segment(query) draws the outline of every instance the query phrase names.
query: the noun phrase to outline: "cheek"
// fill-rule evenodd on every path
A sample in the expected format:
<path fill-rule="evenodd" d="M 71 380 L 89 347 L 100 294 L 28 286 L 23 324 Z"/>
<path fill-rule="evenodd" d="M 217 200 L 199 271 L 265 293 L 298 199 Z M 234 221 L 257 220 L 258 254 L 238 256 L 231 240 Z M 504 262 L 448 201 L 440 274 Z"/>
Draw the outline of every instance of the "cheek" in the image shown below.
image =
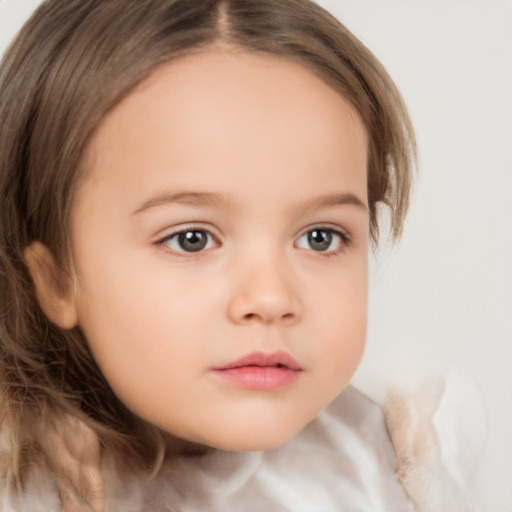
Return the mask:
<path fill-rule="evenodd" d="M 170 375 L 176 375 L 185 367 L 193 367 L 191 363 L 199 359 L 201 334 L 207 331 L 206 324 L 211 321 L 212 307 L 208 293 L 197 295 L 197 289 L 181 285 L 180 279 L 165 280 L 165 275 L 152 268 L 137 265 L 126 260 L 116 259 L 116 265 L 109 265 L 107 261 L 81 269 L 81 281 L 88 284 L 82 287 L 78 303 L 79 322 L 94 356 L 108 381 L 123 401 L 130 402 L 129 391 L 134 383 L 138 386 L 154 384 L 168 387 Z"/>
<path fill-rule="evenodd" d="M 363 353 L 366 339 L 368 291 L 367 265 L 362 260 L 358 265 L 342 271 L 321 287 L 312 288 L 313 292 L 311 296 L 311 309 L 316 312 L 315 332 L 317 333 L 313 341 L 317 366 L 322 369 L 323 374 L 322 378 L 326 387 L 334 390 L 334 398 L 349 381 L 359 364 Z"/>

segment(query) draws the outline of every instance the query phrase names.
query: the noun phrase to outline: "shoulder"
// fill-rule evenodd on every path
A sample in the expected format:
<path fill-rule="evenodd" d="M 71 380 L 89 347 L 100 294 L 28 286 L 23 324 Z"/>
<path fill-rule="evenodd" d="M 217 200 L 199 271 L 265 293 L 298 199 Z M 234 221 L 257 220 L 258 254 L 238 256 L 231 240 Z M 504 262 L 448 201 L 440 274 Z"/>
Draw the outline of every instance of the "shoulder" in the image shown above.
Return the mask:
<path fill-rule="evenodd" d="M 380 461 L 380 468 L 383 473 L 393 472 L 396 464 L 396 456 L 388 432 L 384 410 L 380 405 L 356 388 L 349 386 L 341 395 L 308 426 L 306 430 L 316 434 L 319 439 L 328 440 L 338 452 L 344 456 L 349 449 L 354 456 L 356 447 L 362 452 L 367 452 L 376 461 Z M 353 463 L 357 465 L 357 456 Z"/>
<path fill-rule="evenodd" d="M 32 471 L 25 482 L 23 492 L 15 494 L 12 490 L 11 483 L 8 478 L 3 478 L 0 484 L 0 512 L 59 512 L 63 510 L 54 480 L 51 473 Z"/>
<path fill-rule="evenodd" d="M 385 384 L 381 383 L 374 399 L 349 386 L 310 427 L 321 431 L 320 436 L 332 437 L 335 431 L 344 445 L 336 448 L 342 454 L 348 446 L 364 454 L 369 459 L 382 461 L 379 466 L 380 475 L 374 479 L 389 479 L 390 468 L 406 495 L 415 512 L 472 512 L 480 510 L 474 495 L 475 477 L 487 432 L 487 416 L 481 391 L 474 379 L 461 371 L 453 370 L 444 375 L 433 375 L 424 378 L 420 384 L 411 388 L 405 385 L 386 388 Z"/>
<path fill-rule="evenodd" d="M 472 378 L 460 371 L 454 370 L 442 377 L 431 378 L 412 391 L 403 389 L 390 391 L 382 404 L 389 435 L 395 451 L 397 460 L 396 472 L 401 483 L 414 505 L 417 512 L 435 511 L 440 512 L 467 512 L 478 510 L 473 494 L 474 477 L 486 437 L 486 414 L 481 391 Z"/>

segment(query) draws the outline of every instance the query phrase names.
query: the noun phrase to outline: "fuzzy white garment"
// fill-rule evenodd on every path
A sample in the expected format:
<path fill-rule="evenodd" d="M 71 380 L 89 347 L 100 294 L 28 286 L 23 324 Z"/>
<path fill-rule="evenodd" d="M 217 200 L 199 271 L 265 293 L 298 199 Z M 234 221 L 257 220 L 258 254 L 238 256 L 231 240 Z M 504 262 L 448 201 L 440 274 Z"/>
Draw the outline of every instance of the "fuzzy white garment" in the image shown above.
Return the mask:
<path fill-rule="evenodd" d="M 217 451 L 205 456 L 185 459 L 178 470 L 166 468 L 155 480 L 119 479 L 105 467 L 107 495 L 105 512 L 409 512 L 472 512 L 476 510 L 471 498 L 471 472 L 484 435 L 481 402 L 477 391 L 457 374 L 452 374 L 442 386 L 416 397 L 393 395 L 383 409 L 357 390 L 350 387 L 298 435 L 283 446 L 271 451 L 244 453 Z M 62 510 L 51 476 L 35 475 L 22 500 L 15 505 L 4 494 L 2 512 L 58 512 Z"/>
<path fill-rule="evenodd" d="M 392 394 L 384 407 L 388 429 L 398 458 L 397 473 L 404 488 L 414 503 L 416 512 L 463 512 L 480 510 L 474 499 L 474 477 L 480 455 L 485 445 L 487 434 L 487 415 L 481 390 L 473 379 L 463 372 L 453 370 L 441 381 L 429 380 L 413 394 Z"/>
<path fill-rule="evenodd" d="M 166 511 L 166 504 L 161 501 L 163 488 L 168 487 L 167 496 L 172 496 L 171 509 L 187 512 L 207 511 L 212 512 L 240 511 L 245 512 L 336 512 L 340 511 L 407 512 L 411 510 L 407 497 L 394 472 L 396 460 L 380 408 L 354 388 L 349 388 L 298 435 L 286 444 L 274 450 L 248 453 L 217 451 L 205 457 L 185 460 L 177 475 L 161 476 L 154 484 L 154 494 L 138 490 L 136 485 L 123 483 L 115 491 L 107 509 L 134 512 L 141 510 Z M 126 494 L 127 489 L 132 489 L 131 493 Z"/>

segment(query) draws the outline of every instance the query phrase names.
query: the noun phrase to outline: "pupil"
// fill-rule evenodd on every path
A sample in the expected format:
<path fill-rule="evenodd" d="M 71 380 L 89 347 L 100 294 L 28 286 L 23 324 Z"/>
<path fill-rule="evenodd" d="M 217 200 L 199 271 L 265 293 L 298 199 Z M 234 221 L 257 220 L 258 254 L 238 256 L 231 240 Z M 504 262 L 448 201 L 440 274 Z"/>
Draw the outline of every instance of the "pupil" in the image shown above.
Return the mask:
<path fill-rule="evenodd" d="M 332 233 L 328 231 L 324 230 L 313 230 L 308 233 L 308 241 L 312 249 L 318 251 L 323 251 L 327 250 L 330 246 L 332 241 Z"/>
<path fill-rule="evenodd" d="M 202 231 L 187 231 L 189 232 L 182 233 L 178 235 L 178 240 L 180 245 L 185 251 L 190 252 L 196 252 L 202 250 L 206 246 L 207 242 L 207 238 L 206 234 Z"/>

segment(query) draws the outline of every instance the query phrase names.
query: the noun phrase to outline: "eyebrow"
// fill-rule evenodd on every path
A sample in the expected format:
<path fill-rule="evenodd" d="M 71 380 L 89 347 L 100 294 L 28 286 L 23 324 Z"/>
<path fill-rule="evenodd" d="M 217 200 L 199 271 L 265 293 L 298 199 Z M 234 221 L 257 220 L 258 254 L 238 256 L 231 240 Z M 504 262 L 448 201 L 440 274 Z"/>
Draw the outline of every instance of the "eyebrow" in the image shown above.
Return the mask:
<path fill-rule="evenodd" d="M 300 203 L 299 209 L 308 212 L 314 210 L 345 205 L 352 205 L 363 211 L 368 212 L 368 208 L 364 201 L 354 194 L 350 193 L 335 193 L 331 194 L 325 195 Z"/>
<path fill-rule="evenodd" d="M 153 208 L 164 205 L 175 204 L 180 204 L 192 206 L 212 206 L 225 205 L 230 203 L 227 197 L 217 194 L 205 192 L 186 192 L 174 193 L 164 192 L 153 197 L 145 202 L 131 214 L 136 215 Z"/>
<path fill-rule="evenodd" d="M 219 194 L 206 192 L 184 192 L 174 193 L 164 192 L 153 197 L 146 201 L 131 214 L 137 215 L 153 208 L 164 205 L 177 204 L 192 206 L 223 206 L 230 205 L 232 202 L 227 196 Z M 348 205 L 352 205 L 366 212 L 368 211 L 366 204 L 357 196 L 351 193 L 334 193 L 325 195 L 300 203 L 298 209 L 305 212 L 337 206 Z"/>

